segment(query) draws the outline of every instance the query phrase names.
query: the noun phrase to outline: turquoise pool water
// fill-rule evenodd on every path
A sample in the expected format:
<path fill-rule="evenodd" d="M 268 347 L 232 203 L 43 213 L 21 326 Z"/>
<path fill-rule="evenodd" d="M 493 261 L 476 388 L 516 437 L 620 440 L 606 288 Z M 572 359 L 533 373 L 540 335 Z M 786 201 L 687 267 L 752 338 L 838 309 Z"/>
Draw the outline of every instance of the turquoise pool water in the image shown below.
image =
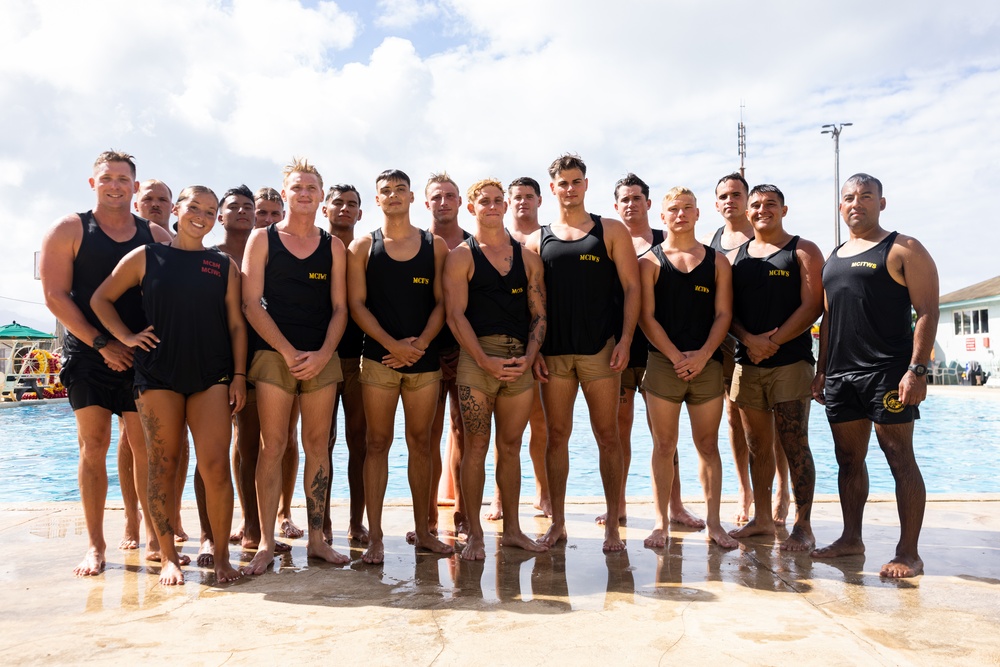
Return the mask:
<path fill-rule="evenodd" d="M 1000 492 L 1000 393 L 997 398 L 978 399 L 974 396 L 931 395 L 921 407 L 922 418 L 917 424 L 915 440 L 916 453 L 929 493 Z M 76 474 L 78 449 L 73 416 L 68 404 L 22 406 L 0 410 L 0 502 L 63 501 L 79 500 Z M 569 496 L 597 496 L 602 494 L 597 459 L 583 399 L 577 402 L 573 437 L 570 444 L 571 467 L 568 491 Z M 809 435 L 817 469 L 817 493 L 837 493 L 837 470 L 830 433 L 821 407 L 813 403 Z M 637 404 L 636 425 L 633 435 L 633 455 L 627 490 L 628 495 L 647 496 L 652 495 L 649 466 L 651 443 L 645 424 L 645 416 L 641 401 Z M 388 498 L 409 498 L 406 478 L 406 449 L 402 437 L 400 408 L 395 443 L 390 454 Z M 697 496 L 701 493 L 697 475 L 697 456 L 690 441 L 686 415 L 682 411 L 681 440 L 679 445 L 681 480 L 685 495 Z M 892 493 L 894 483 L 873 436 L 869 460 L 872 493 Z M 334 498 L 348 498 L 346 475 L 347 449 L 340 440 L 334 452 Z M 719 442 L 724 464 L 723 493 L 735 495 L 736 485 L 728 442 L 724 428 Z M 109 500 L 120 499 L 114 445 L 108 454 Z M 531 496 L 535 490 L 526 445 L 522 448 L 523 496 Z M 193 500 L 192 485 L 187 485 L 184 499 Z M 492 455 L 487 475 L 492 476 Z M 298 495 L 304 497 L 299 483 Z"/>

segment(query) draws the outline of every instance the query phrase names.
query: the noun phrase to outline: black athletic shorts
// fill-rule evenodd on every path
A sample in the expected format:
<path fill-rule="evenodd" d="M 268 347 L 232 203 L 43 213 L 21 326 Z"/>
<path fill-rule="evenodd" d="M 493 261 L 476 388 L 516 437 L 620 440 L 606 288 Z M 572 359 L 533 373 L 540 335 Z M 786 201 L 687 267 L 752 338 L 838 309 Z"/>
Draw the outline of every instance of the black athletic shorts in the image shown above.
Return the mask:
<path fill-rule="evenodd" d="M 899 400 L 898 389 L 900 380 L 907 370 L 907 365 L 896 369 L 872 373 L 862 373 L 826 378 L 825 387 L 826 413 L 830 423 L 841 423 L 863 419 L 867 419 L 877 424 L 900 424 L 909 423 L 920 418 L 918 406 L 901 404 Z"/>
<path fill-rule="evenodd" d="M 99 406 L 121 416 L 126 412 L 137 412 L 133 394 L 134 372 L 132 368 L 124 372 L 113 371 L 104 364 L 78 355 L 73 355 L 64 365 L 60 375 L 60 380 L 66 388 L 69 403 L 74 411 L 93 406 Z"/>

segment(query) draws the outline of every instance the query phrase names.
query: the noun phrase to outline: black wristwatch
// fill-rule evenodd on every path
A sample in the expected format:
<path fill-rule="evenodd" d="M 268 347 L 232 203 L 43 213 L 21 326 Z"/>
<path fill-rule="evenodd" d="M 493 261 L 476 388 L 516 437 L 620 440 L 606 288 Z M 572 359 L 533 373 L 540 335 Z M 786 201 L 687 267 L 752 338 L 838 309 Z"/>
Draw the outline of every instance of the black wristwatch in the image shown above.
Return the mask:
<path fill-rule="evenodd" d="M 92 346 L 95 350 L 99 351 L 104 348 L 108 344 L 109 340 L 108 336 L 103 334 L 99 334 L 93 341 Z"/>
<path fill-rule="evenodd" d="M 918 377 L 922 377 L 926 375 L 928 371 L 927 367 L 923 364 L 910 364 L 907 369 L 915 374 L 914 375 Z"/>

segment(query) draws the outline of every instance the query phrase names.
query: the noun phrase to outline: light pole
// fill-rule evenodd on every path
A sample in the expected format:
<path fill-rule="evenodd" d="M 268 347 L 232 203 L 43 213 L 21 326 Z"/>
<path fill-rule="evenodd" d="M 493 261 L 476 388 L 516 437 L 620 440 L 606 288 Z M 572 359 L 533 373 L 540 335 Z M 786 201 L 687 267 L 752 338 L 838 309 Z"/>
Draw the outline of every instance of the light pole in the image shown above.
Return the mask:
<path fill-rule="evenodd" d="M 839 169 L 839 139 L 842 129 L 852 125 L 852 123 L 841 123 L 839 124 L 826 124 L 822 126 L 821 134 L 830 134 L 834 140 L 835 152 L 834 172 L 835 188 L 835 247 L 840 246 L 840 215 L 839 210 L 840 192 Z"/>

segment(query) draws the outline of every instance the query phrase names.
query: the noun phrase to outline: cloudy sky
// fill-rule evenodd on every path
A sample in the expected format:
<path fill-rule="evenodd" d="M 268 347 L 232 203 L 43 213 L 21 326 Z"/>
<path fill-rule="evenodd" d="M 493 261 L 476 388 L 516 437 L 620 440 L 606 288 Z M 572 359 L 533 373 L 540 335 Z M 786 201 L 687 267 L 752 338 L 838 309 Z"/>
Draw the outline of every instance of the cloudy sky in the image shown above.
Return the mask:
<path fill-rule="evenodd" d="M 588 210 L 613 215 L 612 183 L 629 170 L 651 183 L 654 198 L 673 185 L 686 184 L 701 196 L 703 232 L 721 224 L 711 202 L 716 179 L 738 167 L 737 126 L 742 112 L 747 131 L 747 180 L 776 183 L 787 194 L 787 228 L 832 250 L 834 210 L 833 141 L 819 132 L 822 124 L 852 122 L 841 137 L 841 176 L 864 170 L 883 179 L 888 204 L 883 223 L 920 238 L 937 260 L 944 293 L 1000 274 L 994 214 L 984 224 L 979 203 L 997 200 L 991 179 L 1000 167 L 1000 4 L 986 0 L 955 2 L 846 0 L 830 5 L 784 0 L 754 2 L 576 1 L 393 0 L 329 2 L 310 0 L 180 0 L 113 3 L 84 0 L 5 0 L 0 6 L 0 219 L 5 258 L 0 262 L 0 324 L 14 320 L 48 330 L 55 327 L 33 275 L 33 254 L 55 218 L 93 206 L 88 180 L 95 155 L 113 146 L 136 155 L 140 178 L 159 177 L 175 189 L 199 182 L 221 191 L 238 184 L 280 186 L 280 167 L 296 154 L 317 163 L 327 183 L 354 182 L 364 195 L 366 230 L 376 223 L 373 176 L 386 167 L 402 168 L 419 188 L 431 171 L 448 170 L 463 188 L 480 177 L 532 175 L 544 183 L 548 162 L 563 152 L 578 152 L 589 164 Z M 420 200 L 414 220 L 427 224 Z M 542 206 L 543 223 L 553 210 L 549 200 Z"/>

